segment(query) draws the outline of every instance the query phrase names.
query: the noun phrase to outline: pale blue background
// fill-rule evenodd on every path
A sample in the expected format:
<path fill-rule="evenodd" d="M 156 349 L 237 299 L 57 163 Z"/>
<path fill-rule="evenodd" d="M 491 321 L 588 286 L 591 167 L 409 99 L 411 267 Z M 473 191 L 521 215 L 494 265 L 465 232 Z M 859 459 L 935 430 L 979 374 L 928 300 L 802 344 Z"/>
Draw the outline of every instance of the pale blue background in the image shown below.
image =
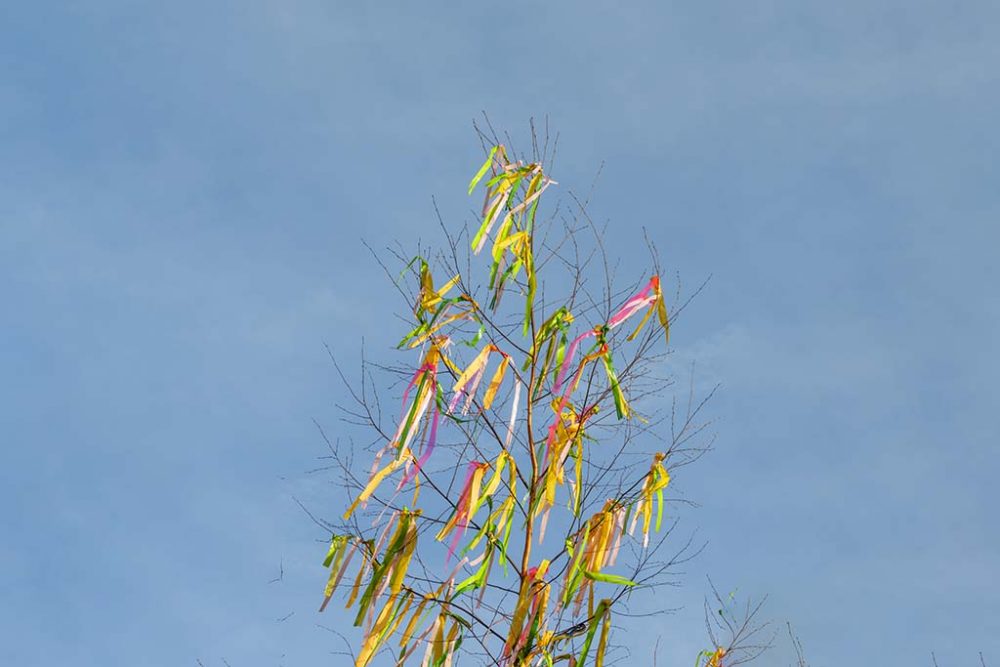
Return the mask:
<path fill-rule="evenodd" d="M 1000 544 L 997 509 L 1000 303 L 998 297 L 1000 5 L 989 2 L 518 2 L 491 9 L 486 3 L 188 2 L 64 2 L 4 3 L 0 10 L 0 414 L 0 663 L 12 665 L 219 665 L 343 665 L 340 640 L 314 625 L 343 623 L 336 613 L 317 616 L 322 535 L 290 498 L 333 515 L 341 499 L 325 476 L 306 474 L 324 450 L 311 418 L 335 434 L 342 390 L 322 348 L 324 340 L 350 361 L 365 334 L 373 354 L 387 356 L 393 335 L 378 327 L 392 293 L 360 244 L 439 242 L 429 197 L 436 195 L 446 219 L 460 226 L 472 206 L 462 188 L 481 155 L 469 122 L 482 111 L 523 139 L 528 117 L 548 114 L 562 141 L 554 174 L 564 189 L 586 190 L 600 161 L 607 161 L 594 200 L 594 216 L 613 221 L 613 253 L 645 260 L 633 242 L 644 224 L 688 286 L 715 277 L 674 331 L 679 369 L 697 359 L 699 386 L 725 385 L 715 404 L 717 450 L 684 478 L 682 488 L 704 506 L 682 520 L 711 546 L 663 598 L 678 614 L 633 625 L 634 664 L 647 664 L 655 636 L 662 635 L 660 664 L 690 665 L 702 641 L 701 603 L 707 573 L 726 590 L 769 596 L 768 616 L 794 621 L 814 665 L 929 665 L 932 649 L 943 667 L 1000 661 Z M 767 663 L 788 664 L 784 648 Z"/>

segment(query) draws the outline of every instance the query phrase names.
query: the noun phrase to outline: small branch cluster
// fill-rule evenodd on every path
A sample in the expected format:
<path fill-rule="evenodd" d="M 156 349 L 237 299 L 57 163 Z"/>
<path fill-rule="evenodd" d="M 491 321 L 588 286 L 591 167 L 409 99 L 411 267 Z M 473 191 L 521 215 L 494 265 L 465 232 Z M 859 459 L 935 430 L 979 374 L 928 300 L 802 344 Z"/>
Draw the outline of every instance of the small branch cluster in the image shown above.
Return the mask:
<path fill-rule="evenodd" d="M 651 405 L 671 381 L 660 375 L 671 323 L 658 272 L 622 292 L 612 289 L 612 271 L 596 233 L 598 250 L 584 256 L 578 238 L 590 219 L 566 221 L 563 236 L 553 243 L 537 213 L 543 196 L 554 183 L 539 160 L 516 160 L 505 145 L 496 141 L 469 185 L 469 194 L 482 184 L 484 196 L 478 229 L 466 240 L 448 235 L 451 259 L 417 257 L 404 264 L 414 290 L 396 282 L 412 305 L 412 326 L 398 346 L 418 356 L 415 370 L 387 369 L 405 382 L 398 419 L 387 430 L 367 361 L 349 418 L 373 429 L 379 442 L 366 478 L 357 479 L 331 446 L 356 494 L 333 533 L 324 565 L 330 569 L 321 611 L 341 588 L 364 636 L 354 664 L 365 667 L 380 650 L 389 650 L 399 666 L 415 655 L 424 666 L 451 665 L 459 651 L 474 653 L 482 665 L 603 665 L 614 646 L 610 641 L 615 613 L 633 591 L 660 585 L 669 568 L 687 557 L 689 543 L 665 561 L 656 560 L 662 540 L 650 544 L 650 535 L 661 534 L 671 470 L 695 459 L 701 451 L 687 444 L 704 426 L 696 422 L 703 403 L 690 402 L 682 419 L 673 406 L 665 417 Z M 460 271 L 462 247 L 474 258 L 485 255 L 489 266 L 482 286 L 470 281 L 471 269 Z M 586 270 L 600 254 L 605 271 L 602 295 L 591 293 Z M 713 667 L 741 647 L 714 648 Z M 649 452 L 637 448 L 639 436 L 659 445 Z M 441 284 L 432 275 L 439 264 L 449 272 Z M 545 535 L 555 531 L 560 538 L 546 551 Z M 755 633 L 744 627 L 735 634 L 741 642 Z M 562 276 L 545 271 L 565 267 Z"/>

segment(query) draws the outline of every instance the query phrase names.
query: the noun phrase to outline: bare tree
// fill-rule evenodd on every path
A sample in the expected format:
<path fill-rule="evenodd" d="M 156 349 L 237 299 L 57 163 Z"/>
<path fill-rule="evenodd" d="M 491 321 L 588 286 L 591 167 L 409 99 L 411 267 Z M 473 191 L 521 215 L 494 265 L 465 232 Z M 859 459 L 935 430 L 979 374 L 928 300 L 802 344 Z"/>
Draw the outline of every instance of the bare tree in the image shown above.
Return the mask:
<path fill-rule="evenodd" d="M 676 397 L 667 350 L 670 329 L 695 293 L 683 298 L 679 284 L 667 303 L 656 247 L 646 238 L 650 269 L 644 276 L 609 259 L 603 241 L 615 231 L 588 216 L 589 193 L 543 215 L 538 204 L 557 183 L 549 177 L 558 142 L 532 128 L 529 159 L 491 129 L 479 131 L 487 158 L 468 187 L 485 191 L 476 228 L 453 232 L 438 218 L 445 241 L 443 252 L 411 254 L 391 248 L 392 260 L 375 255 L 410 309 L 399 343 L 408 367 L 372 361 L 363 352 L 356 382 L 337 366 L 353 401 L 342 407 L 346 421 L 371 435 L 366 447 L 374 462 L 355 466 L 356 442 L 327 439 L 333 463 L 355 500 L 337 522 L 316 520 L 333 534 L 325 563 L 330 572 L 321 610 L 339 590 L 362 632 L 354 664 L 364 667 L 382 650 L 400 665 L 412 657 L 426 665 L 451 665 L 460 654 L 487 665 L 604 665 L 627 657 L 627 650 L 612 640 L 614 624 L 630 615 L 630 603 L 673 581 L 674 568 L 699 552 L 692 540 L 675 538 L 677 500 L 667 497 L 671 475 L 699 458 L 712 444 L 702 410 L 712 394 L 696 398 L 692 387 Z M 720 612 L 707 617 L 713 648 L 698 659 L 715 667 L 744 663 L 766 647 L 754 604 L 733 615 L 712 587 Z M 386 390 L 401 393 L 399 411 L 383 406 Z"/>

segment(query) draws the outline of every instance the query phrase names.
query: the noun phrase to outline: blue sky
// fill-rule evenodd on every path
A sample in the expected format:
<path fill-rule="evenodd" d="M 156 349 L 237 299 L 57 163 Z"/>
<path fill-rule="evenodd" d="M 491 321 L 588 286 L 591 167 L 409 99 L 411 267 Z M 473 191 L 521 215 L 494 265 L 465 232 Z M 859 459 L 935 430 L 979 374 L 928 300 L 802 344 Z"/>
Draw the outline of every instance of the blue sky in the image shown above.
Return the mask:
<path fill-rule="evenodd" d="M 633 242 L 645 225 L 684 284 L 712 281 L 674 330 L 678 372 L 696 361 L 698 386 L 724 385 L 713 406 L 716 451 L 686 473 L 681 489 L 702 508 L 682 515 L 682 526 L 710 544 L 668 596 L 676 615 L 637 622 L 632 654 L 642 663 L 661 635 L 661 663 L 690 665 L 702 642 L 700 604 L 708 574 L 722 587 L 769 598 L 767 616 L 794 622 L 813 665 L 928 664 L 933 650 L 942 666 L 1000 659 L 1000 539 L 996 522 L 1000 354 L 998 134 L 1000 111 L 1000 6 L 994 3 L 888 2 L 514 3 L 502 12 L 479 6 L 312 2 L 135 3 L 9 2 L 0 11 L 0 276 L 6 306 L 0 316 L 1 422 L 0 660 L 17 665 L 264 665 L 340 664 L 341 641 L 315 624 L 337 625 L 343 617 L 316 615 L 323 536 L 291 498 L 333 514 L 343 498 L 329 478 L 308 472 L 324 452 L 313 418 L 335 433 L 342 390 L 322 345 L 351 360 L 362 337 L 389 359 L 392 336 L 380 326 L 393 293 L 360 244 L 440 242 L 430 199 L 459 227 L 471 208 L 462 188 L 481 156 L 470 122 L 486 109 L 495 124 L 523 138 L 529 116 L 546 116 L 562 137 L 554 174 L 563 190 L 585 191 L 604 161 L 592 213 L 612 224 L 609 248 L 628 262 L 640 256 Z M 788 664 L 781 648 L 765 664 Z"/>

